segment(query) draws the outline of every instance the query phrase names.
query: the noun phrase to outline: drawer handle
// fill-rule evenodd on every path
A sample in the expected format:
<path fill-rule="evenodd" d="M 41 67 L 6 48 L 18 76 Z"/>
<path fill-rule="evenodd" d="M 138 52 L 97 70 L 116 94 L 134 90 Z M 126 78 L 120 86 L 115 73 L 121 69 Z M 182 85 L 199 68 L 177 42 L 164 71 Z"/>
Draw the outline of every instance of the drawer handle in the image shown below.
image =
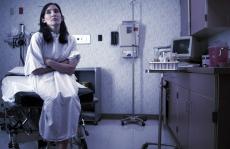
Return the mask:
<path fill-rule="evenodd" d="M 212 119 L 213 123 L 217 123 L 218 116 L 218 112 L 212 112 Z"/>

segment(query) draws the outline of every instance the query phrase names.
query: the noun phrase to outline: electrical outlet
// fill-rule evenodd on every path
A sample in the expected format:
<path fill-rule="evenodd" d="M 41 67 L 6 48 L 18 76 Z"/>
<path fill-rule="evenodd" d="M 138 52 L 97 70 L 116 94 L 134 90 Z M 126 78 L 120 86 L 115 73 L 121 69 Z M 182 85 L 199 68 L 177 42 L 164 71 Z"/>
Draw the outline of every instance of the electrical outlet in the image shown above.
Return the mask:
<path fill-rule="evenodd" d="M 75 38 L 77 43 L 80 44 L 90 44 L 91 40 L 90 42 L 91 38 L 90 40 L 90 35 L 73 35 Z"/>

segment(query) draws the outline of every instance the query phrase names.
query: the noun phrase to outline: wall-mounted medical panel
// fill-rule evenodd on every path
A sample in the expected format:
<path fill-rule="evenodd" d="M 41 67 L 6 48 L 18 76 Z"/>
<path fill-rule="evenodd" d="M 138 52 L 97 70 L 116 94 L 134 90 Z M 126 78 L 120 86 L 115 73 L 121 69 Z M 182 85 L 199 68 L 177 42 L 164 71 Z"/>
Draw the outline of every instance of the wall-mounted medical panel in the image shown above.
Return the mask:
<path fill-rule="evenodd" d="M 139 26 L 140 26 L 138 22 L 134 21 L 123 21 L 121 25 L 119 27 L 119 38 L 120 46 L 122 50 L 122 57 L 128 58 L 131 57 L 137 57 L 138 55 L 139 36 Z"/>

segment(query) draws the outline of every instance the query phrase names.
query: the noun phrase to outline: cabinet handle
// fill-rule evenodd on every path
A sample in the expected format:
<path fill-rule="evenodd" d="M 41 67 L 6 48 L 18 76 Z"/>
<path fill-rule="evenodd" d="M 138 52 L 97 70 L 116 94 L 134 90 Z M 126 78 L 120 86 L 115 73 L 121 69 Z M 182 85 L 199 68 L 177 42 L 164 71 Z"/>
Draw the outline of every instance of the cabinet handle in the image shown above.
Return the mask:
<path fill-rule="evenodd" d="M 186 112 L 188 112 L 189 114 L 190 108 L 190 103 L 189 100 L 186 104 Z"/>
<path fill-rule="evenodd" d="M 212 112 L 212 121 L 213 123 L 217 123 L 218 116 L 218 112 Z"/>
<path fill-rule="evenodd" d="M 207 22 L 208 20 L 208 15 L 206 13 L 204 16 L 205 21 Z"/>

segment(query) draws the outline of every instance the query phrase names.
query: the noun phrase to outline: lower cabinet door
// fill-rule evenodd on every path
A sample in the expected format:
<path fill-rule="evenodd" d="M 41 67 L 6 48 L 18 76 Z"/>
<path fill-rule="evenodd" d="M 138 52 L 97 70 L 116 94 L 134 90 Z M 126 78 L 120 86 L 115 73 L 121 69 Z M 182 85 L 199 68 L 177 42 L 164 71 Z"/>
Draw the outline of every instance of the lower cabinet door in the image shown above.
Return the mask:
<path fill-rule="evenodd" d="M 190 118 L 189 123 L 190 121 L 189 128 L 189 149 L 215 149 L 215 125 L 212 121 L 212 113 L 214 110 L 215 104 L 214 99 L 210 99 L 193 92 L 191 92 L 190 95 L 191 102 L 190 107 Z"/>

